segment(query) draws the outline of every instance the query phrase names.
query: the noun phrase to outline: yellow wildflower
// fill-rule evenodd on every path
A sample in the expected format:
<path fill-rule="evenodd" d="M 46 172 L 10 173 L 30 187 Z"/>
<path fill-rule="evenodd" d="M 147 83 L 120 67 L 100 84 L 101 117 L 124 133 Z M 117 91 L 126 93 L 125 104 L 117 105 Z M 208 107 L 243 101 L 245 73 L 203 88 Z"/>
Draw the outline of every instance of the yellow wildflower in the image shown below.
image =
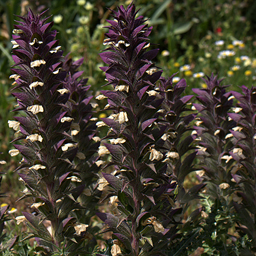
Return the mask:
<path fill-rule="evenodd" d="M 249 76 L 253 73 L 252 72 L 251 70 L 246 70 L 244 74 L 246 75 L 244 76 Z"/>
<path fill-rule="evenodd" d="M 192 71 L 188 70 L 184 72 L 185 76 L 192 76 L 193 72 L 192 74 Z"/>

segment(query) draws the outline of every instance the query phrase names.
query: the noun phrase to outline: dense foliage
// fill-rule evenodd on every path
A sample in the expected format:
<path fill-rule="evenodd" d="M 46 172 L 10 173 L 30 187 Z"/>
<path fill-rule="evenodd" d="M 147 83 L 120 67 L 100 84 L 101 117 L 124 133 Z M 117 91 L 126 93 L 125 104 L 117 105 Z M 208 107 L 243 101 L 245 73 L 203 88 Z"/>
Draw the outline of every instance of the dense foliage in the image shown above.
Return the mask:
<path fill-rule="evenodd" d="M 22 159 L 16 170 L 25 188 L 19 200 L 29 202 L 30 206 L 12 220 L 6 217 L 16 211 L 3 204 L 0 209 L 0 238 L 2 255 L 128 255 L 132 256 L 159 255 L 253 255 L 256 251 L 255 200 L 256 196 L 255 185 L 255 96 L 256 88 L 243 86 L 238 90 L 230 89 L 213 74 L 202 79 L 204 87 L 195 86 L 187 96 L 187 82 L 174 74 L 168 77 L 166 66 L 163 71 L 155 62 L 160 51 L 151 44 L 149 38 L 154 27 L 136 9 L 134 4 L 129 4 L 126 8 L 122 5 L 110 11 L 111 19 L 106 20 L 109 24 L 105 29 L 105 38 L 99 55 L 105 64 L 98 73 L 97 82 L 105 74 L 106 90 L 96 92 L 86 83 L 94 80 L 81 78 L 84 58 L 73 60 L 70 54 L 64 55 L 49 18 L 44 18 L 45 12 L 37 14 L 31 10 L 24 16 L 19 16 L 12 34 L 12 57 L 14 62 L 11 78 L 13 82 L 12 95 L 17 102 L 14 110 L 15 116 L 7 122 L 14 131 L 13 149 L 8 151 L 11 156 L 21 155 Z M 192 70 L 189 65 L 184 65 L 180 71 L 185 73 Z M 226 53 L 220 53 L 220 61 L 230 56 Z M 162 6 L 162 12 L 170 1 L 166 1 Z M 157 15 L 151 19 L 157 23 Z M 94 7 L 86 6 L 88 12 Z M 85 57 L 88 62 L 89 50 Z"/>

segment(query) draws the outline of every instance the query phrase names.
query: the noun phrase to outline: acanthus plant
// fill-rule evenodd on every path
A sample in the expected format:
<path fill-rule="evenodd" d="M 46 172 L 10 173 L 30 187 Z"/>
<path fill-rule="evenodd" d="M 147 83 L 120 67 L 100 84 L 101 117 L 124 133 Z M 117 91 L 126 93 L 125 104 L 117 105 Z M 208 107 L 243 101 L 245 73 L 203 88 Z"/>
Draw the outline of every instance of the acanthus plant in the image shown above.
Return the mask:
<path fill-rule="evenodd" d="M 164 132 L 170 128 L 160 115 L 165 98 L 161 95 L 159 85 L 161 73 L 151 60 L 158 54 L 158 49 L 149 50 L 150 44 L 148 38 L 152 28 L 147 25 L 143 16 L 136 17 L 135 5 L 131 4 L 126 9 L 122 6 L 112 13 L 114 20 L 109 20 L 110 26 L 104 42 L 108 47 L 101 55 L 102 59 L 108 66 L 101 68 L 106 74 L 107 83 L 113 85 L 114 90 L 101 91 L 101 98 L 107 98 L 108 103 L 106 109 L 113 111 L 109 118 L 102 118 L 103 122 L 110 127 L 108 135 L 104 138 L 105 142 L 100 150 L 100 154 L 109 153 L 112 158 L 109 164 L 116 170 L 112 173 L 103 173 L 103 176 L 109 184 L 109 192 L 106 198 L 115 198 L 117 206 L 117 214 L 103 213 L 97 214 L 108 226 L 113 233 L 114 243 L 112 250 L 125 255 L 167 255 L 169 249 L 177 237 L 177 228 L 181 220 L 180 215 L 183 209 L 175 204 L 177 181 L 175 175 L 167 174 L 167 162 L 172 153 L 163 146 L 164 142 L 161 136 L 168 136 Z M 177 109 L 179 115 L 186 110 L 184 106 L 191 97 L 179 104 L 181 109 Z M 184 154 L 186 150 L 180 148 L 180 154 Z M 179 90 L 183 91 L 182 87 L 176 90 L 177 95 Z M 165 109 L 168 115 L 171 109 Z M 183 132 L 188 130 L 185 127 Z"/>
<path fill-rule="evenodd" d="M 92 138 L 95 134 L 95 124 L 89 125 L 92 114 L 90 102 L 91 97 L 86 94 L 89 87 L 84 87 L 85 80 L 77 80 L 81 74 L 76 71 L 80 62 L 71 63 L 64 58 L 56 37 L 57 32 L 51 30 L 52 22 L 46 23 L 48 18 L 42 19 L 43 13 L 36 15 L 29 11 L 27 17 L 18 17 L 23 21 L 18 21 L 19 25 L 15 25 L 13 40 L 13 59 L 15 63 L 12 76 L 15 80 L 15 86 L 13 94 L 17 99 L 18 107 L 14 110 L 20 114 L 13 121 L 9 121 L 9 126 L 15 129 L 20 136 L 14 141 L 20 141 L 20 144 L 14 144 L 16 149 L 10 150 L 11 155 L 21 154 L 23 158 L 18 171 L 28 190 L 24 196 L 34 198 L 34 204 L 30 207 L 37 211 L 36 215 L 27 212 L 23 213 L 39 245 L 36 249 L 43 250 L 48 255 L 66 253 L 74 255 L 90 253 L 90 249 L 86 247 L 86 242 L 91 242 L 94 249 L 95 242 L 92 236 L 86 233 L 89 224 L 82 221 L 90 221 L 84 216 L 78 219 L 76 211 L 80 210 L 87 213 L 80 200 L 85 188 L 90 189 L 86 182 L 86 165 L 90 166 L 90 171 L 97 172 L 97 166 L 92 158 L 94 152 Z M 85 142 L 92 146 L 92 150 L 86 150 Z M 76 141 L 81 135 L 83 138 L 83 142 Z M 45 220 L 50 223 L 49 229 L 45 225 Z M 90 174 L 90 183 L 92 180 L 94 174 Z"/>
<path fill-rule="evenodd" d="M 230 139 L 236 133 L 239 128 L 234 120 L 230 118 L 229 114 L 232 110 L 237 111 L 233 106 L 233 101 L 234 97 L 231 93 L 226 91 L 227 85 L 220 85 L 223 79 L 219 80 L 212 73 L 211 77 L 202 80 L 207 84 L 207 88 L 203 89 L 196 88 L 192 89 L 197 95 L 196 98 L 199 103 L 194 103 L 193 108 L 198 111 L 193 133 L 198 144 L 197 149 L 198 169 L 196 173 L 199 180 L 207 184 L 203 198 L 202 203 L 205 209 L 203 215 L 207 219 L 202 223 L 203 231 L 200 241 L 205 241 L 204 246 L 208 245 L 211 249 L 214 244 L 214 249 L 211 254 L 233 252 L 233 244 L 226 246 L 227 240 L 235 239 L 232 233 L 228 233 L 229 228 L 234 228 L 235 222 L 235 215 L 230 196 L 234 190 L 234 183 L 232 179 L 232 174 L 235 168 L 234 163 L 229 153 L 233 146 Z"/>
<path fill-rule="evenodd" d="M 240 249 L 241 255 L 254 255 L 256 251 L 256 227 L 255 223 L 256 203 L 255 199 L 256 197 L 256 174 L 255 170 L 256 148 L 256 127 L 255 123 L 256 101 L 256 87 L 252 86 L 249 90 L 246 86 L 242 86 L 242 93 L 233 91 L 232 93 L 238 102 L 233 113 L 228 114 L 230 118 L 236 122 L 236 130 L 231 131 L 231 139 L 233 146 L 229 153 L 231 161 L 234 162 L 235 166 L 232 175 L 234 183 L 236 184 L 235 191 L 232 196 L 234 206 L 238 215 L 237 230 L 241 236 L 245 238 Z"/>

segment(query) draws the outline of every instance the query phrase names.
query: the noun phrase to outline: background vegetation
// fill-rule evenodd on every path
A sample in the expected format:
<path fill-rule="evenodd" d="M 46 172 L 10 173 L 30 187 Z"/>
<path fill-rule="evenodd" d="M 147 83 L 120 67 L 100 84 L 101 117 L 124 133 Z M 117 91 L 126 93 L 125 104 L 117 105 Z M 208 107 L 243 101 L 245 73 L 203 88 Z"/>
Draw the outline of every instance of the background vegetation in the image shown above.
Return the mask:
<path fill-rule="evenodd" d="M 200 79 L 205 75 L 210 76 L 213 71 L 219 78 L 225 77 L 225 84 L 229 84 L 232 90 L 241 91 L 240 86 L 245 84 L 250 87 L 256 84 L 256 56 L 255 52 L 256 40 L 255 30 L 256 26 L 256 2 L 252 0 L 237 1 L 231 0 L 186 0 L 182 1 L 162 0 L 149 1 L 145 0 L 134 1 L 142 16 L 148 17 L 148 23 L 154 27 L 150 37 L 150 42 L 160 49 L 160 53 L 155 61 L 157 66 L 162 67 L 164 76 L 170 76 L 175 73 L 174 83 L 185 77 L 187 82 L 186 94 L 195 94 L 191 88 L 206 88 L 206 82 Z M 84 62 L 79 69 L 84 71 L 83 76 L 89 78 L 88 84 L 91 84 L 94 95 L 98 95 L 104 83 L 104 73 L 98 68 L 104 65 L 98 54 L 105 48 L 103 42 L 107 24 L 106 20 L 110 18 L 110 12 L 107 8 L 114 9 L 121 5 L 127 6 L 131 1 L 78 0 L 74 1 L 64 0 L 40 1 L 0 0 L 0 24 L 1 30 L 0 39 L 0 153 L 0 159 L 7 163 L 0 165 L 0 170 L 3 174 L 2 179 L 1 191 L 6 197 L 1 198 L 0 202 L 9 206 L 7 232 L 9 237 L 13 237 L 12 233 L 22 232 L 24 228 L 15 224 L 14 217 L 20 215 L 21 211 L 30 210 L 31 203 L 29 199 L 17 201 L 25 187 L 18 179 L 17 174 L 13 171 L 18 167 L 19 157 L 10 157 L 8 151 L 12 148 L 10 143 L 14 138 L 13 132 L 8 126 L 8 120 L 12 120 L 14 115 L 12 111 L 15 103 L 10 91 L 12 81 L 8 79 L 11 74 L 10 67 L 14 64 L 11 55 L 12 46 L 11 39 L 15 15 L 26 15 L 28 7 L 37 13 L 49 9 L 48 13 L 54 22 L 54 29 L 59 31 L 58 38 L 65 54 L 69 53 L 75 61 L 84 56 Z M 193 182 L 193 178 L 186 180 L 188 187 Z M 108 112 L 104 111 L 98 115 L 104 118 Z M 100 105 L 97 110 L 105 107 Z M 103 138 L 104 131 L 100 134 Z"/>

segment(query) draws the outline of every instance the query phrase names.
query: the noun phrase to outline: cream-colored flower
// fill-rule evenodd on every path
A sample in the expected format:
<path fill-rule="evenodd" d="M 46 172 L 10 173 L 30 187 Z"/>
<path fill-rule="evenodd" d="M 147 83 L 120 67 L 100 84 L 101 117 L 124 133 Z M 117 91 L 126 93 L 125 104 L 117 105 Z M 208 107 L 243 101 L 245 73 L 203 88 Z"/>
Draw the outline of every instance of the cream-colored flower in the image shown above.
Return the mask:
<path fill-rule="evenodd" d="M 116 118 L 119 123 L 122 124 L 128 121 L 128 117 L 126 112 L 121 111 L 121 112 L 117 114 Z"/>
<path fill-rule="evenodd" d="M 10 151 L 9 149 L 9 153 L 11 156 L 15 156 L 19 154 L 19 150 L 17 149 L 11 149 Z"/>
<path fill-rule="evenodd" d="M 104 164 L 106 162 L 102 160 L 99 160 L 94 163 L 98 166 L 98 167 Z"/>
<path fill-rule="evenodd" d="M 129 86 L 127 85 L 119 85 L 115 87 L 115 91 L 126 91 L 128 94 L 129 90 Z"/>
<path fill-rule="evenodd" d="M 97 136 L 95 136 L 91 139 L 93 139 L 93 141 L 97 142 L 101 141 L 101 138 Z"/>
<path fill-rule="evenodd" d="M 5 163 L 6 165 L 6 161 L 2 160 L 0 160 L 0 164 L 4 165 Z"/>
<path fill-rule="evenodd" d="M 66 178 L 69 179 L 73 182 L 80 182 L 78 183 L 82 182 L 82 180 L 76 176 L 73 176 Z"/>
<path fill-rule="evenodd" d="M 147 44 L 142 48 L 145 49 L 147 48 L 150 47 L 150 43 Z"/>
<path fill-rule="evenodd" d="M 78 224 L 80 225 L 76 225 L 74 226 L 76 233 L 76 235 L 81 235 L 81 233 L 86 231 L 86 230 L 89 225 L 85 224 Z"/>
<path fill-rule="evenodd" d="M 187 71 L 191 69 L 191 66 L 187 64 L 187 65 L 182 66 L 180 67 L 180 71 Z"/>
<path fill-rule="evenodd" d="M 57 46 L 57 47 L 52 48 L 52 50 L 50 50 L 50 53 L 54 53 L 58 52 L 59 49 L 61 49 L 61 46 Z"/>
<path fill-rule="evenodd" d="M 214 133 L 215 136 L 219 134 L 220 133 L 220 129 L 217 129 Z"/>
<path fill-rule="evenodd" d="M 196 173 L 199 177 L 202 177 L 205 173 L 205 171 L 203 170 L 197 170 Z"/>
<path fill-rule="evenodd" d="M 38 114 L 40 112 L 44 112 L 43 106 L 39 105 L 33 105 L 28 107 L 27 106 L 27 111 L 29 111 L 33 113 L 34 114 Z"/>
<path fill-rule="evenodd" d="M 93 109 L 94 108 L 95 108 L 99 106 L 99 104 L 97 103 L 90 103 Z"/>
<path fill-rule="evenodd" d="M 22 223 L 26 220 L 25 216 L 18 216 L 14 219 L 16 219 L 17 226 L 18 225 Z"/>
<path fill-rule="evenodd" d="M 102 121 L 98 121 L 96 124 L 97 128 L 98 127 L 108 126 Z"/>
<path fill-rule="evenodd" d="M 122 254 L 122 252 L 120 246 L 117 244 L 113 244 L 111 248 L 111 255 L 113 256 L 117 256 Z"/>
<path fill-rule="evenodd" d="M 97 96 L 96 99 L 98 100 L 102 100 L 106 98 L 107 98 L 107 97 L 101 94 Z"/>
<path fill-rule="evenodd" d="M 90 121 L 97 121 L 99 119 L 97 117 L 94 117 L 90 118 Z"/>
<path fill-rule="evenodd" d="M 219 186 L 220 189 L 226 189 L 230 187 L 231 186 L 227 183 L 221 183 Z"/>
<path fill-rule="evenodd" d="M 204 211 L 201 211 L 201 217 L 206 218 L 208 218 L 209 215 Z"/>
<path fill-rule="evenodd" d="M 154 90 L 151 90 L 146 92 L 149 96 L 155 96 L 159 94 L 158 92 Z"/>
<path fill-rule="evenodd" d="M 37 165 L 34 165 L 28 168 L 31 169 L 37 170 L 42 169 L 46 169 L 46 166 L 39 164 L 35 164 Z"/>
<path fill-rule="evenodd" d="M 79 19 L 79 21 L 82 25 L 86 25 L 89 21 L 89 17 L 87 16 L 81 16 Z"/>
<path fill-rule="evenodd" d="M 157 149 L 151 148 L 150 151 L 149 160 L 152 161 L 156 160 L 158 161 L 162 159 L 163 158 L 163 154 L 161 152 L 156 150 Z"/>
<path fill-rule="evenodd" d="M 149 69 L 145 72 L 150 75 L 151 75 L 158 71 L 159 70 L 155 67 L 153 67 Z"/>
<path fill-rule="evenodd" d="M 240 148 L 234 148 L 232 151 L 233 153 L 238 155 L 241 156 L 242 156 L 243 150 Z"/>
<path fill-rule="evenodd" d="M 194 73 L 193 76 L 195 78 L 200 78 L 204 76 L 204 73 L 202 72 L 198 72 L 200 73 Z"/>
<path fill-rule="evenodd" d="M 9 76 L 9 79 L 13 79 L 16 80 L 20 78 L 20 75 L 16 74 L 13 74 Z"/>
<path fill-rule="evenodd" d="M 29 140 L 33 142 L 37 141 L 42 142 L 43 141 L 43 137 L 41 135 L 37 134 L 33 134 L 28 136 L 27 135 L 26 139 Z"/>
<path fill-rule="evenodd" d="M 85 5 L 86 1 L 87 0 L 77 0 L 77 5 L 78 5 L 82 6 Z"/>
<path fill-rule="evenodd" d="M 61 118 L 61 123 L 68 122 L 70 122 L 74 120 L 73 118 L 69 117 L 65 117 Z"/>
<path fill-rule="evenodd" d="M 35 88 L 38 86 L 42 86 L 41 87 L 45 84 L 42 82 L 41 82 L 38 81 L 34 82 L 29 85 L 30 89 Z"/>
<path fill-rule="evenodd" d="M 119 138 L 115 139 L 111 139 L 109 140 L 111 144 L 119 144 L 120 143 L 121 144 L 126 142 L 126 140 L 122 138 Z"/>
<path fill-rule="evenodd" d="M 100 156 L 107 154 L 111 154 L 110 153 L 106 146 L 99 146 L 98 153 L 99 157 Z"/>
<path fill-rule="evenodd" d="M 58 68 L 54 71 L 51 73 L 55 74 L 58 74 L 60 72 L 62 68 L 58 67 L 60 68 Z"/>
<path fill-rule="evenodd" d="M 22 34 L 23 32 L 23 30 L 19 29 L 13 29 L 12 32 L 14 34 Z"/>
<path fill-rule="evenodd" d="M 68 143 L 66 144 L 61 147 L 62 151 L 66 151 L 70 148 L 77 146 L 76 145 L 72 143 Z"/>
<path fill-rule="evenodd" d="M 19 45 L 15 40 L 11 40 L 12 46 L 13 44 L 12 49 L 15 49 L 19 47 Z"/>
<path fill-rule="evenodd" d="M 58 89 L 57 91 L 62 95 L 66 93 L 69 93 L 69 90 L 65 89 Z"/>
<path fill-rule="evenodd" d="M 31 206 L 31 208 L 36 208 L 37 209 L 41 206 L 45 205 L 45 203 L 43 202 L 36 202 L 38 203 L 33 203 Z"/>
<path fill-rule="evenodd" d="M 180 81 L 180 77 L 173 77 L 172 82 L 175 83 L 179 82 Z"/>
<path fill-rule="evenodd" d="M 237 107 L 232 107 L 234 108 L 230 108 L 236 113 L 239 113 L 242 109 L 243 108 Z"/>
<path fill-rule="evenodd" d="M 226 139 L 233 137 L 233 135 L 234 134 L 230 133 L 226 135 L 225 138 Z"/>
<path fill-rule="evenodd" d="M 98 181 L 98 185 L 97 189 L 101 191 L 103 191 L 104 187 L 105 187 L 109 184 L 107 180 L 103 177 L 101 177 Z"/>
<path fill-rule="evenodd" d="M 111 196 L 109 199 L 109 200 L 112 205 L 116 205 L 116 204 L 118 201 L 118 197 L 116 196 Z"/>
<path fill-rule="evenodd" d="M 40 41 L 36 38 L 34 38 L 32 42 L 28 43 L 32 46 L 36 44 L 36 43 L 41 44 L 43 44 L 43 41 Z"/>
<path fill-rule="evenodd" d="M 30 64 L 31 69 L 32 68 L 36 67 L 40 67 L 42 65 L 46 64 L 46 61 L 44 60 L 34 60 L 36 61 L 32 61 Z"/>
<path fill-rule="evenodd" d="M 166 157 L 173 158 L 175 159 L 176 157 L 178 159 L 179 158 L 179 154 L 177 152 L 171 151 L 173 152 L 168 152 L 166 153 Z"/>
<path fill-rule="evenodd" d="M 18 121 L 8 120 L 8 124 L 9 128 L 13 128 L 13 130 L 18 131 L 20 128 L 20 123 Z"/>
<path fill-rule="evenodd" d="M 225 162 L 228 163 L 232 158 L 233 157 L 229 155 L 225 155 L 220 158 L 227 161 Z"/>

